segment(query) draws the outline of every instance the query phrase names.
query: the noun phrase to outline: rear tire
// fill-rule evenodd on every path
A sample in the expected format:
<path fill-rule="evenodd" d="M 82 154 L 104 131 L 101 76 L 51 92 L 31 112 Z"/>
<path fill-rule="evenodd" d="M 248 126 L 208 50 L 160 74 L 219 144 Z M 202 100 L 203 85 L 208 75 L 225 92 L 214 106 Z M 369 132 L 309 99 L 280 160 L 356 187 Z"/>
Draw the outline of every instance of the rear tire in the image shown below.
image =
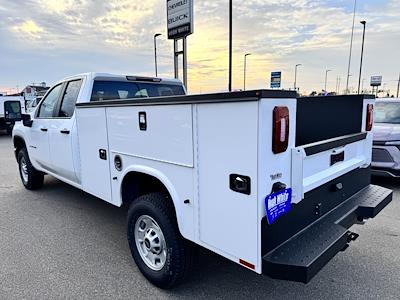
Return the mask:
<path fill-rule="evenodd" d="M 41 188 L 43 184 L 44 178 L 44 174 L 41 172 L 36 170 L 31 163 L 28 153 L 26 148 L 22 148 L 18 153 L 18 160 L 20 177 L 23 184 L 28 190 L 35 190 Z"/>
<path fill-rule="evenodd" d="M 138 267 L 143 275 L 152 283 L 158 287 L 164 289 L 169 289 L 181 283 L 187 276 L 193 264 L 193 248 L 189 241 L 185 240 L 181 235 L 179 231 L 174 209 L 170 199 L 161 193 L 151 193 L 141 196 L 133 201 L 128 212 L 128 226 L 127 235 L 131 253 Z"/>
<path fill-rule="evenodd" d="M 7 133 L 7 135 L 12 135 L 12 133 L 13 127 L 7 127 L 6 131 Z"/>

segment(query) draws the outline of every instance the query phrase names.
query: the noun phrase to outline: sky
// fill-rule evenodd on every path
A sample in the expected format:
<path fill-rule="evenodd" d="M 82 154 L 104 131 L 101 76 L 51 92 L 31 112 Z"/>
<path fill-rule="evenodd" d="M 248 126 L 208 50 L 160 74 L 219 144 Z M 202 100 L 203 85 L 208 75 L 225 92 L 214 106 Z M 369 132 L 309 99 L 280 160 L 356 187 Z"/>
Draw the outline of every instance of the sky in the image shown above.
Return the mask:
<path fill-rule="evenodd" d="M 0 92 L 15 92 L 32 83 L 46 82 L 49 86 L 67 76 L 85 72 L 103 72 L 121 74 L 154 76 L 154 57 L 153 34 L 163 33 L 158 39 L 159 77 L 173 77 L 173 41 L 167 39 L 166 0 L 110 0 L 106 1 L 92 0 L 0 0 Z M 255 0 L 233 1 L 233 89 L 243 89 L 243 57 L 245 53 L 253 53 L 248 57 L 246 88 L 250 89 L 269 88 L 271 71 L 282 71 L 282 87 L 286 89 L 293 88 L 294 80 L 294 66 L 299 63 L 297 85 L 303 94 L 324 89 L 325 70 L 330 69 L 327 85 L 329 91 L 335 91 L 340 75 L 340 91 L 345 89 L 354 0 Z M 358 0 L 349 87 L 356 90 L 358 84 L 362 31 L 361 20 L 366 20 L 365 52 L 362 77 L 366 89 L 371 75 L 383 75 L 383 88 L 394 94 L 397 87 L 400 69 L 400 0 Z M 188 37 L 188 89 L 190 93 L 200 93 L 226 91 L 228 87 L 228 0 L 194 0 L 194 33 Z"/>

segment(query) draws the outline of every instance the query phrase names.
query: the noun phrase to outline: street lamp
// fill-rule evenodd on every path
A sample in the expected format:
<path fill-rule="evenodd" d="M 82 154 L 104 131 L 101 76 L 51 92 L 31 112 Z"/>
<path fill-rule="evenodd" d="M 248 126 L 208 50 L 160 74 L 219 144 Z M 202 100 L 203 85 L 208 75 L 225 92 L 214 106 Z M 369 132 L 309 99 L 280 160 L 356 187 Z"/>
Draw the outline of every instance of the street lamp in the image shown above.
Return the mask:
<path fill-rule="evenodd" d="M 362 21 L 360 22 L 363 26 L 363 31 L 362 42 L 361 55 L 360 68 L 359 75 L 358 90 L 358 94 L 360 94 L 360 88 L 362 72 L 363 56 L 364 49 L 365 33 L 366 25 L 366 21 Z"/>
<path fill-rule="evenodd" d="M 252 54 L 250 53 L 246 53 L 244 56 L 244 92 L 246 89 L 246 74 L 247 60 L 247 56 L 249 56 Z"/>
<path fill-rule="evenodd" d="M 346 95 L 348 92 L 349 87 L 350 69 L 351 64 L 352 48 L 354 32 L 355 18 L 356 12 L 357 0 L 354 0 L 354 7 L 353 18 L 351 35 L 350 50 L 349 55 L 348 68 L 346 86 Z"/>
<path fill-rule="evenodd" d="M 158 76 L 157 60 L 157 45 L 156 41 L 157 37 L 161 36 L 162 34 L 160 33 L 156 33 L 154 36 L 154 46 L 155 62 L 155 74 L 157 78 Z"/>
<path fill-rule="evenodd" d="M 327 92 L 327 82 L 328 72 L 333 71 L 329 69 L 327 71 L 326 69 L 325 76 L 325 92 Z"/>
<path fill-rule="evenodd" d="M 364 83 L 366 80 L 364 77 L 362 80 L 361 89 L 361 93 L 363 93 L 364 89 Z"/>
<path fill-rule="evenodd" d="M 294 90 L 297 91 L 297 68 L 300 66 L 302 66 L 302 64 L 296 64 L 295 67 L 295 71 L 294 86 Z"/>

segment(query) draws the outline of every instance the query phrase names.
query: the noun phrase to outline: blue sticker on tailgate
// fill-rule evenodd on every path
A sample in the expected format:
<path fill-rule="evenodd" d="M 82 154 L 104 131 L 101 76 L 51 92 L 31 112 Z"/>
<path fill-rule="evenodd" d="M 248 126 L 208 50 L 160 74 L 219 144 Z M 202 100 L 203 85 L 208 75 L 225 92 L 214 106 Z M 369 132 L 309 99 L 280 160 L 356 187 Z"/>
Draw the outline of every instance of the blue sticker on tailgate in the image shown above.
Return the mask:
<path fill-rule="evenodd" d="M 266 213 L 267 215 L 268 223 L 271 224 L 278 218 L 284 214 L 285 214 L 291 210 L 291 200 L 292 190 L 293 189 L 289 188 L 267 196 L 265 200 Z"/>

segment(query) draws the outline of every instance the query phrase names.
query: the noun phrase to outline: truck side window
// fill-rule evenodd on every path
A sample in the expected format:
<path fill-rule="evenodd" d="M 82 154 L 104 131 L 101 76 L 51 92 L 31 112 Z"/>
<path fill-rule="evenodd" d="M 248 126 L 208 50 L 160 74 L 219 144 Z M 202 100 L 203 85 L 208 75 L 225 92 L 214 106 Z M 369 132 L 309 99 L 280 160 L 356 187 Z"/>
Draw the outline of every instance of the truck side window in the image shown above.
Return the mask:
<path fill-rule="evenodd" d="M 39 107 L 38 117 L 41 118 L 52 118 L 53 116 L 54 110 L 55 108 L 61 92 L 62 84 L 58 84 L 60 85 L 55 86 L 47 95 L 46 97 L 41 104 L 40 109 Z"/>
<path fill-rule="evenodd" d="M 61 107 L 59 112 L 58 117 L 63 117 L 68 118 L 72 117 L 73 114 L 75 109 L 75 105 L 79 94 L 82 82 L 82 80 L 74 80 L 76 81 L 72 81 L 68 82 L 62 101 Z"/>

